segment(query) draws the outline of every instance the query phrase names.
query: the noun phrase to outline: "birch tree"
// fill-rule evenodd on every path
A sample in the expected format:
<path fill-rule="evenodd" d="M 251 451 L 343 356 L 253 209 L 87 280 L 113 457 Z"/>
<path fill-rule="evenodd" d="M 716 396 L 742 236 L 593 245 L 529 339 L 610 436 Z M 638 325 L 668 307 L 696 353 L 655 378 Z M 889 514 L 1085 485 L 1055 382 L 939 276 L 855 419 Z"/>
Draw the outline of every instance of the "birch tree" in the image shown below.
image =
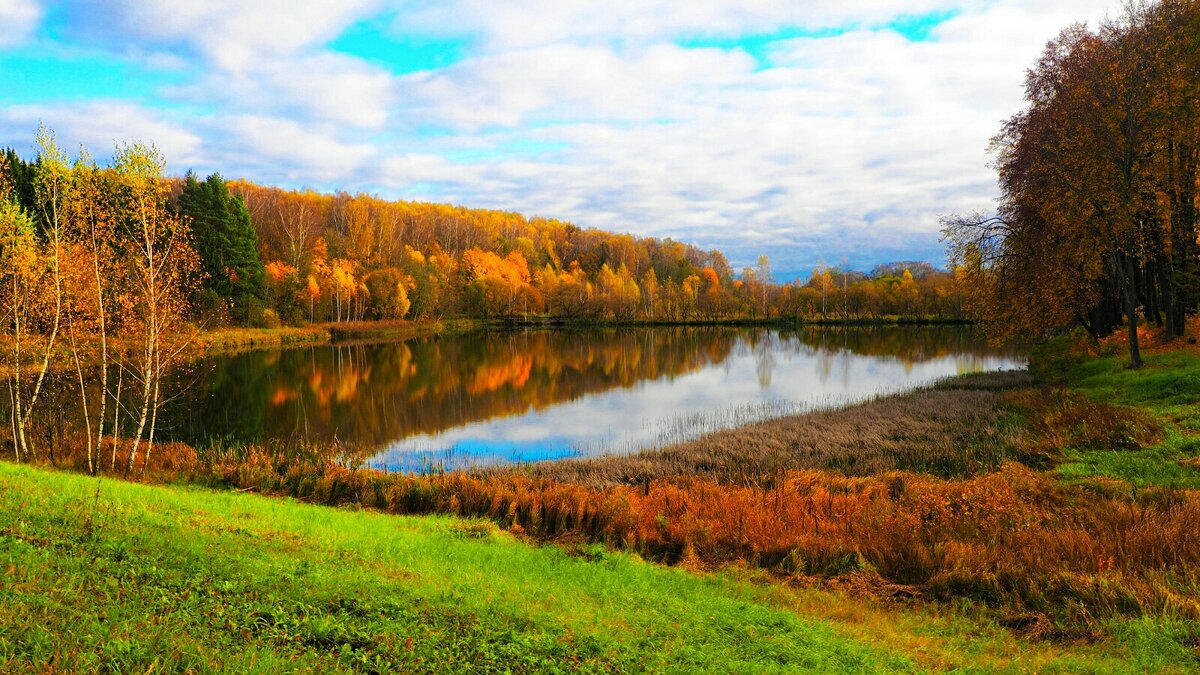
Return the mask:
<path fill-rule="evenodd" d="M 189 295 L 188 281 L 196 277 L 198 259 L 190 245 L 187 224 L 168 208 L 169 187 L 164 180 L 165 160 L 155 147 L 139 143 L 118 147 L 114 162 L 114 178 L 117 185 L 117 218 L 123 240 L 125 273 L 131 291 L 129 304 L 130 318 L 129 327 L 139 345 L 130 358 L 130 370 L 140 388 L 135 429 L 125 467 L 126 474 L 134 470 L 144 442 L 145 452 L 140 471 L 145 474 L 152 454 L 159 407 L 162 401 L 161 383 L 164 373 L 195 334 L 180 331 Z"/>

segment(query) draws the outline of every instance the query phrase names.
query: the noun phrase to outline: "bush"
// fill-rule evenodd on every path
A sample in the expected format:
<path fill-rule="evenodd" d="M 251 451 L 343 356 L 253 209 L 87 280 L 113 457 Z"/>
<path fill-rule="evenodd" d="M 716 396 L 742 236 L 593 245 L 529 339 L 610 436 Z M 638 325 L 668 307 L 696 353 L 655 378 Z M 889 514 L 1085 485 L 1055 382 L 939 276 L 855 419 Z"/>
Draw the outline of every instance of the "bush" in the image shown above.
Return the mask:
<path fill-rule="evenodd" d="M 240 312 L 238 312 L 240 320 L 246 325 L 254 327 L 264 327 L 264 313 L 268 309 L 262 300 L 255 296 L 245 296 L 240 304 L 242 306 L 234 308 Z"/>
<path fill-rule="evenodd" d="M 1048 339 L 1032 345 L 1029 350 L 1029 372 L 1037 381 L 1047 384 L 1061 384 L 1069 370 L 1082 362 L 1087 355 L 1090 338 L 1081 328 L 1072 333 Z"/>
<path fill-rule="evenodd" d="M 230 325 L 231 321 L 226 300 L 210 289 L 200 289 L 193 298 L 191 311 L 193 316 L 198 322 L 202 322 L 209 327 L 224 326 Z"/>
<path fill-rule="evenodd" d="M 268 308 L 264 308 L 258 313 L 258 317 L 254 320 L 252 325 L 259 328 L 275 329 L 281 327 L 282 323 L 278 315 L 274 310 Z"/>

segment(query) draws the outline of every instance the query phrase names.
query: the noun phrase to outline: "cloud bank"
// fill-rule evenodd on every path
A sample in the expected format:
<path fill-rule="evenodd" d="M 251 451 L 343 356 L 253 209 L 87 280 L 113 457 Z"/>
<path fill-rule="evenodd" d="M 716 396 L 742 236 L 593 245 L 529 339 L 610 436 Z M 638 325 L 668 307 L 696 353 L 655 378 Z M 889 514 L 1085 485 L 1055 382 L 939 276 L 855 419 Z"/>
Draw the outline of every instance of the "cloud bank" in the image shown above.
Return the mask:
<path fill-rule="evenodd" d="M 818 260 L 861 267 L 902 257 L 941 260 L 937 215 L 991 206 L 997 191 L 985 147 L 1002 120 L 1020 109 L 1023 77 L 1047 40 L 1075 21 L 1097 22 L 1120 8 L 1109 0 L 957 0 L 831 2 L 617 0 L 561 3 L 452 0 L 441 2 L 191 2 L 155 0 L 81 0 L 42 6 L 30 0 L 0 0 L 0 88 L 12 94 L 0 103 L 0 143 L 26 152 L 38 121 L 55 128 L 66 143 L 85 143 L 98 155 L 121 139 L 153 140 L 166 152 L 174 170 L 215 171 L 280 185 L 373 192 L 385 197 L 444 201 L 572 220 L 582 225 L 674 238 L 724 250 L 738 266 L 768 253 L 782 273 L 806 273 Z"/>

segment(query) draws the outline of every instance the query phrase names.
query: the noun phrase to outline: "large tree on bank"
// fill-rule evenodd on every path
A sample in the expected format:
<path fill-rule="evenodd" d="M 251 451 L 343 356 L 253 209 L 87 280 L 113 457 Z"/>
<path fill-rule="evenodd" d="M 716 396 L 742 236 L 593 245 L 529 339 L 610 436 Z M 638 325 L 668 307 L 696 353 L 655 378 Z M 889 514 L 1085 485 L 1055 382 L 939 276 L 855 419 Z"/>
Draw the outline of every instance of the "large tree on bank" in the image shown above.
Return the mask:
<path fill-rule="evenodd" d="M 1096 336 L 1111 332 L 1124 319 L 1129 338 L 1131 365 L 1140 366 L 1138 323 L 1142 319 L 1163 327 L 1168 338 L 1183 333 L 1186 315 L 1195 315 L 1200 297 L 1200 251 L 1197 246 L 1197 153 L 1200 143 L 1197 108 L 1200 101 L 1200 3 L 1196 0 L 1128 4 L 1123 15 L 1093 31 L 1080 24 L 1063 31 L 1047 48 L 1025 79 L 1027 108 L 1007 121 L 994 140 L 1002 197 L 995 215 L 948 218 L 943 222 L 953 261 L 966 283 L 972 307 L 995 336 L 1035 335 L 1079 323 Z"/>

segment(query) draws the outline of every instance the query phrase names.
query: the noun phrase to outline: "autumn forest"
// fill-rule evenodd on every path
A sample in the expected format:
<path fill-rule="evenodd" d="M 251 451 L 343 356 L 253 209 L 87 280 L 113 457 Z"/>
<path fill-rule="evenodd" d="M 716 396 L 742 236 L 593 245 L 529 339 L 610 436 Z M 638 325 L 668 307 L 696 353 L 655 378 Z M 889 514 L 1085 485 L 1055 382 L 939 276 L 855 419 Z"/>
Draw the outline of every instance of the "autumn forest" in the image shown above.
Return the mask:
<path fill-rule="evenodd" d="M 318 189 L 267 185 L 286 172 L 239 176 L 177 166 L 148 139 L 102 148 L 64 147 L 74 118 L 53 116 L 0 154 L 0 630 L 0 672 L 1194 672 L 1200 655 L 1200 0 L 1134 0 L 1092 24 L 1059 25 L 1019 84 L 993 73 L 1005 56 L 961 38 L 995 31 L 1007 41 L 1066 9 L 1005 0 L 926 15 L 866 15 L 829 29 L 784 16 L 770 35 L 675 40 L 622 33 L 612 63 L 646 51 L 650 69 L 680 115 L 697 101 L 666 83 L 706 58 L 700 92 L 728 110 L 768 106 L 733 123 L 709 109 L 700 144 L 655 112 L 651 138 L 687 138 L 689 219 L 744 218 L 746 241 L 790 241 L 750 259 L 652 233 L 694 231 L 701 242 L 730 223 L 676 230 L 637 221 L 636 200 L 595 216 L 642 235 L 592 228 L 569 210 L 541 215 L 475 207 L 515 202 L 482 190 L 475 206 L 393 198 L 457 191 L 358 192 L 373 183 L 350 171 Z M 372 79 L 418 90 L 477 66 L 517 71 L 514 101 L 531 93 L 551 47 L 528 48 L 521 36 L 423 46 L 448 59 Z M 413 166 L 450 167 L 456 181 L 528 170 L 577 146 L 542 141 L 563 133 L 600 142 L 616 129 L 565 122 L 526 138 L 502 125 L 503 156 L 483 168 L 427 157 Z M 764 187 L 717 137 L 758 138 L 759 128 L 797 136 L 800 181 Z M 990 141 L 986 191 L 950 149 L 991 103 L 954 101 L 945 88 L 1011 103 Z M 396 45 L 391 14 L 347 28 L 350 44 Z M 454 147 L 477 119 L 424 130 L 423 149 Z M 841 130 L 834 147 L 777 109 L 811 106 L 803 126 Z M 360 120 L 383 145 L 387 124 L 420 126 L 391 112 Z M 697 177 L 708 142 L 731 174 Z M 880 183 L 791 194 L 799 186 L 833 186 L 852 172 Z M 805 246 L 845 237 L 834 267 Z M 323 65 L 374 69 L 379 63 L 330 52 Z M 862 200 L 859 225 L 822 200 Z M 916 261 L 928 249 L 911 234 L 945 248 L 946 260 Z M 292 78 L 309 51 L 280 52 Z M 849 62 L 832 85 L 811 72 Z M 883 94 L 851 82 L 860 67 Z M 780 203 L 795 211 L 797 223 L 777 224 Z M 528 50 L 538 64 L 500 67 Z M 595 16 L 638 14 L 633 7 L 602 8 Z M 380 94 L 379 107 L 412 103 Z M 474 113 L 502 116 L 495 101 Z"/>
<path fill-rule="evenodd" d="M 386 201 L 369 195 L 328 194 L 265 187 L 244 180 L 226 181 L 219 176 L 167 178 L 164 158 L 153 154 L 155 190 L 148 205 L 169 226 L 163 233 L 179 243 L 172 254 L 189 261 L 176 280 L 190 306 L 185 317 L 210 324 L 264 325 L 455 316 L 490 317 L 543 316 L 621 321 L 711 321 L 741 319 L 863 320 L 936 318 L 961 319 L 965 316 L 952 276 L 925 263 L 879 265 L 871 274 L 820 266 L 807 279 L 783 284 L 775 279 L 766 255 L 753 266 L 734 271 L 720 251 L 705 251 L 684 243 L 585 229 L 563 221 L 428 203 Z M 86 157 L 70 159 L 54 144 L 52 133 L 44 129 L 39 154 L 30 162 L 11 149 L 3 155 L 11 208 L 29 220 L 40 258 L 53 259 L 53 227 L 63 227 L 61 246 L 80 244 L 87 218 L 102 222 L 115 233 L 125 232 L 135 215 L 121 190 L 128 177 L 119 157 L 112 167 L 98 167 Z M 46 188 L 51 164 L 62 187 Z"/>

